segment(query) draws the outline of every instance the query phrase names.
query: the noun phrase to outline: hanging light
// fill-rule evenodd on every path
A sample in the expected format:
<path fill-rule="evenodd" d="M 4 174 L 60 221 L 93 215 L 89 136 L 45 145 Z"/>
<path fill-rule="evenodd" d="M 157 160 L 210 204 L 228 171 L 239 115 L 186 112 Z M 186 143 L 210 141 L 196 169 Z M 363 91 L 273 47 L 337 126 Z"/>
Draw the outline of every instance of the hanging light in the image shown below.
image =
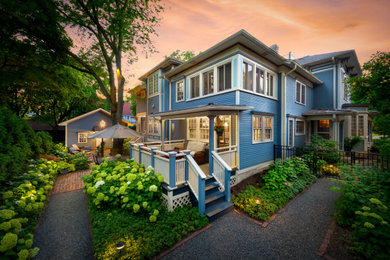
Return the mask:
<path fill-rule="evenodd" d="M 99 125 L 101 129 L 105 128 L 106 124 L 107 123 L 103 120 L 101 120 L 99 124 Z"/>

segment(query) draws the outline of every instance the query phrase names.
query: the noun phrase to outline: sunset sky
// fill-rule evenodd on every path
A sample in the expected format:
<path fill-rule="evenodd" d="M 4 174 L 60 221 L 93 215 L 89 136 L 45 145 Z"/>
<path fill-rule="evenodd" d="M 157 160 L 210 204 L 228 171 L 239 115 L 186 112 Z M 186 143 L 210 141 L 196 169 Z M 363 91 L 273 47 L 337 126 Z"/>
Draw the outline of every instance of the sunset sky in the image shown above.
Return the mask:
<path fill-rule="evenodd" d="M 137 82 L 137 78 L 150 69 L 175 50 L 191 50 L 197 53 L 205 50 L 241 29 L 245 30 L 267 45 L 278 44 L 280 55 L 287 57 L 290 50 L 296 58 L 303 56 L 351 49 L 355 49 L 361 65 L 370 59 L 370 55 L 378 50 L 385 51 L 390 51 L 390 0 L 303 0 L 297 1 L 289 0 L 168 0 L 163 1 L 165 8 L 160 25 L 157 29 L 159 35 L 152 38 L 158 53 L 152 55 L 146 59 L 143 54 L 139 56 L 139 61 L 126 68 L 127 80 L 126 88 L 133 88 Z"/>

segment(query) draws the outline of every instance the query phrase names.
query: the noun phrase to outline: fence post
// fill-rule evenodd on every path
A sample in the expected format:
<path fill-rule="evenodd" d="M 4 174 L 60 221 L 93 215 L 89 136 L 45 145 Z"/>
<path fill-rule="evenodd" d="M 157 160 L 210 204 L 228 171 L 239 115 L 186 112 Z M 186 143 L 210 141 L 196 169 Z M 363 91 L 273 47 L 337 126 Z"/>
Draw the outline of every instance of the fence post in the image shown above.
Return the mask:
<path fill-rule="evenodd" d="M 186 183 L 188 181 L 189 167 L 188 162 L 186 157 L 188 154 L 189 156 L 191 151 L 189 150 L 185 150 L 182 152 L 186 155 L 185 158 L 185 179 Z"/>
<path fill-rule="evenodd" d="M 172 188 L 176 187 L 176 152 L 168 152 L 169 158 L 169 187 Z"/>
<path fill-rule="evenodd" d="M 316 176 L 317 174 L 317 152 L 315 148 L 313 151 L 313 172 Z"/>
<path fill-rule="evenodd" d="M 230 182 L 231 172 L 229 171 L 225 168 L 225 193 L 224 191 L 225 195 L 225 199 L 226 201 L 230 201 L 231 193 L 230 186 Z"/>
<path fill-rule="evenodd" d="M 155 150 L 157 150 L 157 148 L 153 147 L 151 149 L 151 165 L 154 169 L 155 167 Z"/>

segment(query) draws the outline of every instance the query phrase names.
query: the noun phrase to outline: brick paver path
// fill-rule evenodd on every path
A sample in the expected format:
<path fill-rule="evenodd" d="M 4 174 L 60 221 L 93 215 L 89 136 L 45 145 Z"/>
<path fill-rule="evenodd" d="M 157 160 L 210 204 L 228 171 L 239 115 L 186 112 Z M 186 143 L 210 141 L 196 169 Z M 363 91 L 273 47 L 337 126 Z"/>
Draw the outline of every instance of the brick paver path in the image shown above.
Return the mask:
<path fill-rule="evenodd" d="M 87 169 L 85 170 L 81 170 L 73 172 L 58 176 L 58 177 L 55 182 L 51 194 L 55 194 L 65 192 L 82 189 L 84 187 L 83 182 L 81 178 L 81 176 L 88 174 L 89 174 L 90 170 L 91 169 Z"/>

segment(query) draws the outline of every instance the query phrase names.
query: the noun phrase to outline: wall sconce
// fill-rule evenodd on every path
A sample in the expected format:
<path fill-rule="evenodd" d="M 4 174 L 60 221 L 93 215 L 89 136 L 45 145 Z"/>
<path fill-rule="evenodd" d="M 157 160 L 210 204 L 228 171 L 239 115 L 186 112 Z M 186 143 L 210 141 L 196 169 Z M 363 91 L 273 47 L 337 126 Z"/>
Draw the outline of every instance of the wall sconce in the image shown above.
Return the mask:
<path fill-rule="evenodd" d="M 224 124 L 225 127 L 228 127 L 228 123 L 226 121 Z"/>
<path fill-rule="evenodd" d="M 107 123 L 103 120 L 102 119 L 99 123 L 99 127 L 102 129 L 105 128 L 106 124 Z"/>

